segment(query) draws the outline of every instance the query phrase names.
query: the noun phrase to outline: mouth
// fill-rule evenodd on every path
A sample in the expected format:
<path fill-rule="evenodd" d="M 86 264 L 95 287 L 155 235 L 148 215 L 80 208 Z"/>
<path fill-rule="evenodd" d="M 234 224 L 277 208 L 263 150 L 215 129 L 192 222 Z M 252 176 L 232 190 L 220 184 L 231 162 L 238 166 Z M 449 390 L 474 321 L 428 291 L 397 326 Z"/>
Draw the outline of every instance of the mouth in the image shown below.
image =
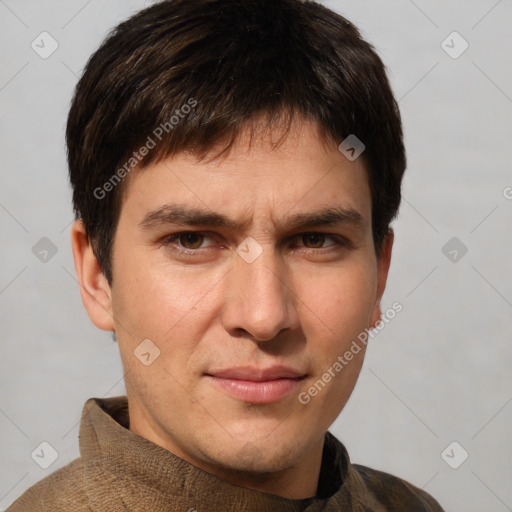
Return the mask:
<path fill-rule="evenodd" d="M 276 366 L 265 369 L 261 369 L 252 367 L 241 367 L 215 371 L 206 374 L 206 377 L 217 387 L 222 391 L 235 398 L 243 401 L 247 403 L 258 404 L 268 404 L 276 402 L 283 399 L 299 387 L 301 381 L 307 378 L 305 374 L 288 367 L 280 366 Z"/>

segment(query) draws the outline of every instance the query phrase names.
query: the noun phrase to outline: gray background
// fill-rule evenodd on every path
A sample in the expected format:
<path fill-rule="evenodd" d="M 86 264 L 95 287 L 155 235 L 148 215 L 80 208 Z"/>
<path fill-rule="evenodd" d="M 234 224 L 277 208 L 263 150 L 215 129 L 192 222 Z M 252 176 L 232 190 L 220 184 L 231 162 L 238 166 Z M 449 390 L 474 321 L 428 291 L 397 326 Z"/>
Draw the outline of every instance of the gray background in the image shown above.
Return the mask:
<path fill-rule="evenodd" d="M 447 511 L 512 511 L 512 388 L 510 375 L 512 328 L 512 240 L 512 150 L 512 88 L 511 49 L 512 4 L 511 0 L 451 1 L 374 0 L 362 2 L 335 0 L 325 3 L 357 24 L 367 39 L 374 43 L 390 71 L 390 77 L 403 114 L 409 165 L 403 188 L 404 200 L 395 226 L 396 242 L 383 310 L 398 299 L 405 308 L 370 344 L 367 360 L 352 399 L 331 429 L 348 447 L 352 460 L 402 476 L 435 496 Z M 100 0 L 0 0 L 0 101 L 1 165 L 0 212 L 0 313 L 1 317 L 0 400 L 0 510 L 4 509 L 28 487 L 78 455 L 78 421 L 86 398 L 125 394 L 117 344 L 90 323 L 80 299 L 70 248 L 69 228 L 72 216 L 63 138 L 66 115 L 73 88 L 88 56 L 96 49 L 109 28 L 146 4 L 142 1 Z M 43 440 L 53 445 L 59 456 L 50 469 L 41 469 L 30 456 Z M 45 60 L 30 47 L 43 30 L 49 32 L 60 47 Z M 470 44 L 459 58 L 450 57 L 440 44 L 455 30 Z M 58 252 L 44 263 L 31 250 L 43 236 L 51 240 Z M 461 39 L 451 36 L 444 45 L 453 55 L 463 48 Z M 457 261 L 442 247 L 454 236 Z M 465 449 L 470 456 L 457 470 L 450 467 L 461 462 Z M 441 453 L 455 440 L 456 448 Z"/>

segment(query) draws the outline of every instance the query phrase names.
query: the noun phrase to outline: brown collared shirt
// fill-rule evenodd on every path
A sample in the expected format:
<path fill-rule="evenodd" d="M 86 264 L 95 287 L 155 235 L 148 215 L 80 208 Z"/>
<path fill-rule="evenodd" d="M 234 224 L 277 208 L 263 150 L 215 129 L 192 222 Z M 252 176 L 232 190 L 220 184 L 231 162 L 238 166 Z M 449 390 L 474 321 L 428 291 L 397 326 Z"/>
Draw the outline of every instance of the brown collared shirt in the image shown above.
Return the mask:
<path fill-rule="evenodd" d="M 9 507 L 7 512 L 252 512 L 385 512 L 443 512 L 438 502 L 426 493 L 403 480 L 385 473 L 351 463 L 344 447 L 329 431 L 325 438 L 317 496 L 305 499 L 290 499 L 233 485 L 191 464 L 161 447 L 129 430 L 128 402 L 125 396 L 104 399 L 90 398 L 83 408 L 80 429 L 80 457 L 34 485 Z"/>

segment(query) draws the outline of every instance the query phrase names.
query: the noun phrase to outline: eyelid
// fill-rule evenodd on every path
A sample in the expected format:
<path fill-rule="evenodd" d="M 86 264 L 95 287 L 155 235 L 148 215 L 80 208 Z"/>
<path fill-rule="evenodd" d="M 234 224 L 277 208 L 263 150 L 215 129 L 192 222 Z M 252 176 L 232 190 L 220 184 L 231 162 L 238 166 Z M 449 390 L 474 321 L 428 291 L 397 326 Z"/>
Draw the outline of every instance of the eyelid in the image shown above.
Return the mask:
<path fill-rule="evenodd" d="M 311 251 L 315 251 L 319 252 L 322 251 L 326 252 L 335 248 L 339 249 L 344 248 L 354 248 L 354 244 L 350 240 L 343 236 L 336 233 L 325 232 L 319 231 L 308 231 L 297 234 L 291 237 L 292 239 L 304 237 L 302 236 L 307 235 L 319 235 L 323 236 L 327 239 L 331 239 L 335 242 L 324 247 L 316 248 L 307 247 L 304 245 L 298 248 L 301 250 Z"/>
<path fill-rule="evenodd" d="M 201 235 L 207 238 L 214 238 L 211 233 L 203 231 L 196 231 L 188 230 L 174 233 L 163 238 L 159 243 L 160 246 L 171 246 L 175 241 L 179 241 L 179 238 L 184 235 L 191 234 Z M 178 248 L 176 250 L 184 252 L 192 253 L 193 252 L 197 252 L 201 249 L 204 249 L 208 247 L 203 247 L 196 249 L 190 249 L 177 245 Z"/>

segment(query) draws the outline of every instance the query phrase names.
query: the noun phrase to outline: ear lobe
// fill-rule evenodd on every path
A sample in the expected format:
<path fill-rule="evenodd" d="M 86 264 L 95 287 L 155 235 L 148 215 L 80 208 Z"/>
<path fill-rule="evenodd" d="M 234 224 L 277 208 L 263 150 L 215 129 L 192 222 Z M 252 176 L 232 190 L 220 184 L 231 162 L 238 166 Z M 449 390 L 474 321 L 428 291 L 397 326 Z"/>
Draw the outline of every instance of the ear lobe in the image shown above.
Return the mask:
<path fill-rule="evenodd" d="M 112 314 L 112 310 L 111 289 L 105 277 L 101 267 L 93 251 L 92 246 L 86 234 L 85 227 L 82 221 L 79 220 L 74 222 L 71 231 L 72 248 L 76 272 L 80 287 L 82 301 L 92 322 L 100 329 L 108 331 L 114 331 L 114 322 Z"/>
<path fill-rule="evenodd" d="M 383 243 L 381 255 L 377 258 L 377 267 L 378 275 L 377 290 L 374 308 L 371 316 L 370 327 L 375 328 L 381 317 L 382 313 L 380 305 L 381 300 L 386 286 L 387 278 L 391 260 L 392 249 L 394 241 L 394 232 L 390 227 Z"/>

